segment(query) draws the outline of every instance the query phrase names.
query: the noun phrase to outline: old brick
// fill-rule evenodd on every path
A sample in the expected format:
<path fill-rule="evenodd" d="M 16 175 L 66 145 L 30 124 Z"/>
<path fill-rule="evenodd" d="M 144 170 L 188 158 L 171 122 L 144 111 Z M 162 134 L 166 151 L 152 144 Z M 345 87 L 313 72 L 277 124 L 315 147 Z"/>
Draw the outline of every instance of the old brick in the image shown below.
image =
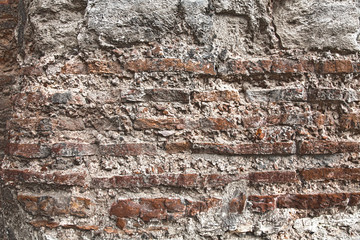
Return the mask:
<path fill-rule="evenodd" d="M 306 101 L 307 99 L 307 94 L 304 88 L 281 88 L 277 89 L 261 89 L 257 90 L 253 89 L 246 90 L 246 94 L 248 99 L 252 102 L 280 102 L 301 101 Z"/>
<path fill-rule="evenodd" d="M 277 199 L 277 208 L 286 208 L 307 209 L 318 209 L 335 207 L 342 206 L 342 207 L 346 206 L 349 198 L 349 194 L 343 193 L 333 193 L 329 194 L 298 194 L 279 196 Z"/>
<path fill-rule="evenodd" d="M 360 193 L 351 193 L 350 196 L 348 204 L 348 206 L 356 206 L 360 204 Z"/>
<path fill-rule="evenodd" d="M 15 83 L 15 76 L 7 75 L 0 75 L 0 87 L 1 87 L 13 84 Z"/>
<path fill-rule="evenodd" d="M 341 116 L 339 124 L 340 124 L 340 128 L 344 130 L 360 130 L 360 115 L 358 114 L 346 114 Z"/>
<path fill-rule="evenodd" d="M 135 72 L 174 72 L 183 71 L 197 73 L 201 74 L 214 75 L 216 74 L 214 64 L 210 63 L 205 63 L 190 61 L 184 62 L 179 59 L 175 59 L 166 58 L 162 59 L 142 59 L 130 61 L 127 62 L 125 68 L 128 70 Z"/>
<path fill-rule="evenodd" d="M 165 145 L 165 149 L 167 153 L 171 154 L 176 153 L 180 153 L 188 151 L 190 151 L 191 147 L 191 146 L 190 142 L 167 142 Z"/>
<path fill-rule="evenodd" d="M 165 199 L 165 206 L 168 212 L 184 212 L 186 210 L 186 206 L 182 202 L 180 199 Z"/>
<path fill-rule="evenodd" d="M 139 205 L 140 204 L 141 205 L 140 216 L 141 219 L 146 222 L 150 221 L 152 219 L 166 219 L 167 217 L 167 209 L 165 206 L 165 200 L 167 200 L 162 198 L 158 198 L 156 199 L 140 199 Z"/>
<path fill-rule="evenodd" d="M 86 217 L 87 215 L 87 213 L 90 208 L 91 203 L 90 199 L 86 198 L 78 197 L 72 197 L 70 202 L 69 205 L 70 214 L 75 216 L 82 217 Z"/>
<path fill-rule="evenodd" d="M 52 146 L 51 151 L 55 156 L 69 157 L 80 156 L 91 156 L 96 154 L 97 152 L 97 147 L 94 145 L 88 144 L 68 143 L 57 143 Z"/>
<path fill-rule="evenodd" d="M 204 143 L 192 143 L 192 149 L 194 153 L 206 153 L 210 154 L 231 155 L 282 155 L 295 154 L 296 151 L 294 142 L 280 142 L 270 143 L 263 142 L 259 143 L 252 143 L 230 144 Z"/>
<path fill-rule="evenodd" d="M 253 211 L 258 212 L 264 213 L 270 211 L 274 210 L 276 206 L 275 197 L 273 196 L 263 196 L 253 195 L 248 197 L 248 202 L 249 200 L 252 204 L 252 207 Z"/>
<path fill-rule="evenodd" d="M 95 230 L 95 231 L 99 229 L 99 227 L 94 225 L 82 225 L 68 224 L 64 224 L 66 225 L 61 225 L 61 227 L 66 229 L 67 228 L 78 230 L 88 231 Z"/>
<path fill-rule="evenodd" d="M 181 102 L 185 103 L 189 102 L 189 98 L 190 94 L 187 90 L 177 89 L 146 89 L 144 90 L 145 94 L 145 100 L 147 101 L 162 102 Z"/>
<path fill-rule="evenodd" d="M 58 130 L 79 131 L 83 130 L 85 129 L 85 125 L 82 119 L 76 118 L 78 119 L 63 117 L 58 118 L 60 119 L 56 119 L 52 120 L 53 124 L 54 125 L 55 125 Z"/>
<path fill-rule="evenodd" d="M 44 220 L 33 220 L 35 221 L 31 221 L 30 224 L 37 228 L 43 227 L 52 228 L 56 228 L 60 226 L 60 224 L 56 222 Z"/>
<path fill-rule="evenodd" d="M 35 213 L 38 211 L 38 203 L 39 197 L 35 196 L 25 195 L 19 194 L 17 198 L 18 201 L 23 205 L 26 210 L 30 212 Z"/>
<path fill-rule="evenodd" d="M 12 143 L 8 143 L 6 149 L 6 153 L 12 156 L 14 156 L 32 159 L 35 158 L 45 158 L 49 156 L 51 151 L 49 147 L 45 145 L 37 144 L 24 144 Z"/>
<path fill-rule="evenodd" d="M 297 60 L 285 59 L 276 59 L 272 61 L 272 65 L 271 69 L 272 73 L 282 74 L 293 73 L 300 73 L 304 72 L 303 66 L 301 62 L 302 61 Z"/>
<path fill-rule="evenodd" d="M 331 141 L 324 141 L 318 140 L 320 141 L 304 141 L 299 144 L 299 154 L 307 155 L 308 154 L 330 154 L 341 153 L 354 152 L 358 152 L 360 144 L 357 142 L 345 142 L 341 141 L 337 142 Z"/>
<path fill-rule="evenodd" d="M 94 74 L 123 74 L 123 70 L 119 63 L 118 62 L 110 61 L 104 61 L 92 60 L 94 61 L 89 61 L 87 64 L 87 69 L 89 73 Z"/>
<path fill-rule="evenodd" d="M 343 60 L 337 59 L 339 60 L 331 60 L 323 61 L 319 63 L 318 72 L 324 74 L 329 74 L 336 73 L 334 74 L 347 73 L 352 73 L 354 70 L 352 63 L 350 60 Z"/>
<path fill-rule="evenodd" d="M 126 227 L 126 223 L 127 223 L 125 219 L 119 218 L 118 218 L 116 222 L 116 226 L 121 229 L 124 229 Z"/>
<path fill-rule="evenodd" d="M 201 129 L 220 130 L 236 129 L 236 125 L 233 120 L 224 118 L 204 118 L 199 120 L 199 124 Z"/>
<path fill-rule="evenodd" d="M 317 101 L 324 102 L 322 101 L 339 102 L 355 102 L 359 101 L 358 92 L 352 89 L 347 89 L 327 88 L 319 88 L 317 89 L 310 89 L 307 91 L 308 97 L 308 101 Z"/>
<path fill-rule="evenodd" d="M 223 102 L 236 101 L 240 101 L 240 96 L 238 91 L 234 90 L 216 90 L 214 91 L 196 92 L 192 92 L 192 101 L 197 102 Z"/>
<path fill-rule="evenodd" d="M 314 169 L 302 170 L 300 172 L 301 178 L 307 181 L 316 180 L 354 180 L 359 181 L 360 179 L 360 169 L 358 168 L 316 168 L 318 169 Z"/>
<path fill-rule="evenodd" d="M 104 145 L 100 146 L 100 153 L 103 155 L 118 156 L 118 157 L 122 156 L 126 156 L 147 155 L 155 155 L 157 151 L 155 145 L 151 144 L 143 143 L 125 143 L 127 144 L 122 144 Z"/>
<path fill-rule="evenodd" d="M 135 120 L 134 125 L 134 129 L 160 129 L 184 129 L 184 121 L 183 119 L 169 118 L 159 118 L 155 119 L 151 118 L 140 118 Z"/>
<path fill-rule="evenodd" d="M 298 182 L 299 180 L 295 171 L 269 171 L 265 172 L 251 172 L 249 175 L 249 179 L 251 182 L 258 183 L 285 183 Z"/>
<path fill-rule="evenodd" d="M 86 64 L 82 62 L 68 62 L 64 64 L 64 65 L 61 69 L 61 73 L 64 74 L 88 74 L 89 72 L 87 65 L 88 64 Z"/>
<path fill-rule="evenodd" d="M 132 200 L 119 200 L 111 206 L 110 213 L 110 215 L 114 215 L 120 218 L 134 218 L 139 217 L 141 208 L 141 206 L 140 204 L 135 202 Z"/>
<path fill-rule="evenodd" d="M 66 172 L 67 173 L 62 172 L 44 173 L 31 171 L 27 169 L 3 169 L 1 173 L 3 181 L 7 184 L 22 184 L 26 183 L 45 184 L 52 184 L 68 186 L 84 186 L 85 184 L 86 174 L 83 172 L 72 173 Z"/>
<path fill-rule="evenodd" d="M 238 197 L 231 199 L 230 203 L 229 204 L 229 212 L 232 213 L 239 213 L 239 214 L 243 212 L 245 206 L 246 200 L 246 196 L 244 194 L 240 194 Z"/>

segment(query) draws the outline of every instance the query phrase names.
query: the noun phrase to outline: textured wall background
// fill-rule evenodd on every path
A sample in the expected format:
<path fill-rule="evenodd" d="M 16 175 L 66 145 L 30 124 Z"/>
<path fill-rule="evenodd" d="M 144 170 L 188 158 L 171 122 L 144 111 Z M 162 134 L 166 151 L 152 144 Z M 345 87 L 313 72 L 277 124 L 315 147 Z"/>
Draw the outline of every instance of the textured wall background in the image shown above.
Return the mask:
<path fill-rule="evenodd" d="M 358 56 L 360 48 L 360 2 L 352 0 L 70 0 L 0 0 L 0 118 L 1 198 L 0 239 L 36 239 L 43 240 L 66 239 L 360 239 L 360 170 L 359 165 L 360 135 L 359 90 L 360 62 Z"/>

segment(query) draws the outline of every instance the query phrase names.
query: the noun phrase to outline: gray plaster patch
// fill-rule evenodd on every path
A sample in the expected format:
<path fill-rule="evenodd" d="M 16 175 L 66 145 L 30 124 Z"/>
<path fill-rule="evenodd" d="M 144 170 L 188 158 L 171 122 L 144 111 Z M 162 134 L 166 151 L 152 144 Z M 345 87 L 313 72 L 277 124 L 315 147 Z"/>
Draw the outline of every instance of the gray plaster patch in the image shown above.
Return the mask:
<path fill-rule="evenodd" d="M 277 1 L 274 6 L 274 22 L 276 26 L 277 32 L 280 37 L 283 47 L 288 48 L 320 49 L 333 49 L 343 51 L 356 51 L 360 50 L 360 46 L 357 40 L 360 28 L 359 21 L 360 13 L 355 1 L 339 1 L 329 0 L 323 1 L 313 0 L 307 1 L 293 0 Z"/>

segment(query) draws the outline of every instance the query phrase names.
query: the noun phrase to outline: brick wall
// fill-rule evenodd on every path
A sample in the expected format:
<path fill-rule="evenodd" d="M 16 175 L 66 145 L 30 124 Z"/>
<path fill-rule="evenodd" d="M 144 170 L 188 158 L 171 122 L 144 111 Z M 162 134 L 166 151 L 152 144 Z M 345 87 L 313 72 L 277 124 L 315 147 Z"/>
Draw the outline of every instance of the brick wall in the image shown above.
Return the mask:
<path fill-rule="evenodd" d="M 301 239 L 350 239 L 360 235 L 360 166 L 359 57 L 359 4 L 354 1 L 257 0 L 249 1 L 221 0 L 143 0 L 139 1 L 111 0 L 0 0 L 0 155 L 1 159 L 0 182 L 0 239 Z"/>

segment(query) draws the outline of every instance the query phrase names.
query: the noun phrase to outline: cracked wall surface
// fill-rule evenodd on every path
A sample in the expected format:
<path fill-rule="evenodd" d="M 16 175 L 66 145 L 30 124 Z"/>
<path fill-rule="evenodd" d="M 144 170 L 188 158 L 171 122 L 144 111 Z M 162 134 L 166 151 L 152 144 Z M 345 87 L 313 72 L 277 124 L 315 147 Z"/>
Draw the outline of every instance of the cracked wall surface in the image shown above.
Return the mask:
<path fill-rule="evenodd" d="M 360 119 L 359 2 L 354 0 L 278 0 L 54 0 L 0 0 L 0 239 L 34 239 L 38 240 L 79 239 L 359 239 L 360 173 Z"/>

